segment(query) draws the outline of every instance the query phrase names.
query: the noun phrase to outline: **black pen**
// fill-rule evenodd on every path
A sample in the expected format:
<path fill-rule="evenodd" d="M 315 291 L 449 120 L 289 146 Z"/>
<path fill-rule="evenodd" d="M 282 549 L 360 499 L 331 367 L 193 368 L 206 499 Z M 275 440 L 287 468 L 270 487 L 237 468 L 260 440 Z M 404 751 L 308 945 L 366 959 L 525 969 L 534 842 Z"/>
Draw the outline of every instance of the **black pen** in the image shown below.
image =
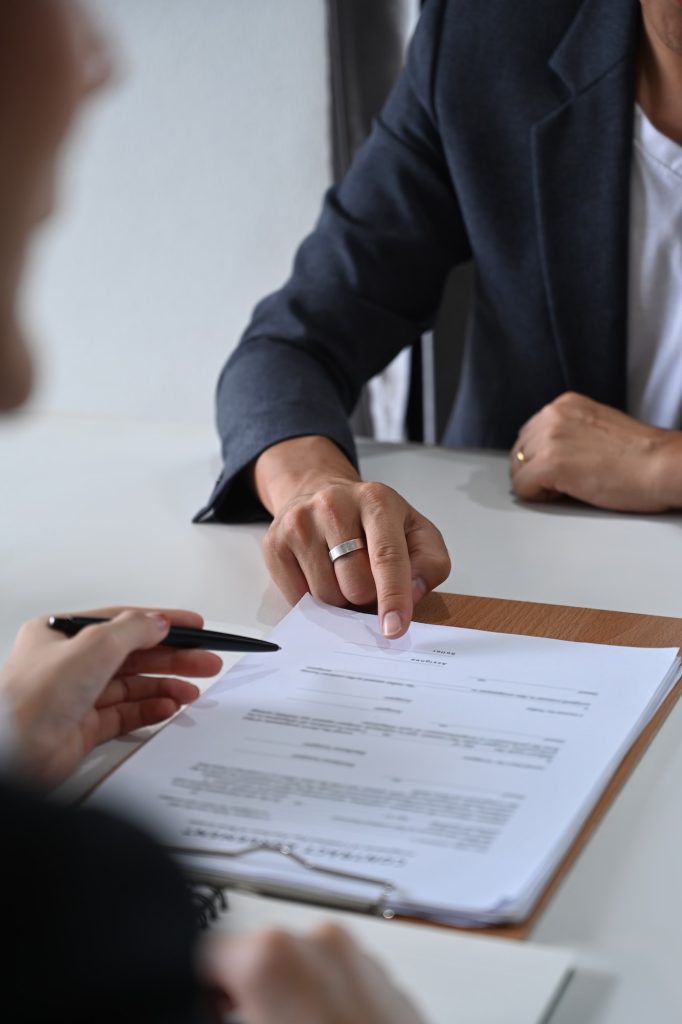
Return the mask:
<path fill-rule="evenodd" d="M 171 626 L 168 634 L 159 644 L 176 648 L 199 649 L 214 651 L 226 651 L 248 653 L 272 652 L 280 650 L 279 646 L 271 642 L 217 631 L 177 626 Z M 69 636 L 73 636 L 89 625 L 110 621 L 105 618 L 74 616 L 62 617 L 51 616 L 48 620 L 48 626 Z"/>

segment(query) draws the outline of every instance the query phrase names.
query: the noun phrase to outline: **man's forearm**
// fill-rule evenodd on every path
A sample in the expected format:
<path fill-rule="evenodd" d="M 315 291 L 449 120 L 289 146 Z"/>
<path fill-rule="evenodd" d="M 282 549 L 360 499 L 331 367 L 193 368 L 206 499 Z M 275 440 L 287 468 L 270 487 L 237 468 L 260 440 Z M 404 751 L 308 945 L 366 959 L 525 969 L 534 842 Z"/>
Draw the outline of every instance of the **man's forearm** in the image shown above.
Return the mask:
<path fill-rule="evenodd" d="M 662 509 L 682 509 L 682 432 L 670 430 L 660 432 L 656 445 L 652 453 L 652 489 L 656 495 Z"/>
<path fill-rule="evenodd" d="M 346 481 L 358 481 L 360 477 L 354 466 L 335 443 L 320 435 L 310 435 L 286 440 L 270 447 L 256 459 L 251 470 L 253 487 L 263 505 L 274 517 L 294 496 L 313 492 L 328 484 Z"/>

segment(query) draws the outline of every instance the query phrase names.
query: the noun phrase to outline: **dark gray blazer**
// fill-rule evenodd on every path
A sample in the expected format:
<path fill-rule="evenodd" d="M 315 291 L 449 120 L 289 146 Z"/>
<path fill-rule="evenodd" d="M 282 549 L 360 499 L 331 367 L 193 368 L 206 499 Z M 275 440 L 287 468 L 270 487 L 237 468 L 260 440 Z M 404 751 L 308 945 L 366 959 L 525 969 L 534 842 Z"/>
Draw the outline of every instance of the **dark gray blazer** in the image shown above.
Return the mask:
<path fill-rule="evenodd" d="M 449 270 L 474 256 L 477 281 L 471 336 L 464 359 L 461 384 L 444 440 L 446 444 L 509 448 L 526 419 L 565 390 L 575 390 L 622 410 L 626 404 L 626 360 L 629 184 L 633 129 L 634 59 L 639 20 L 639 0 L 428 0 L 411 47 L 407 64 L 371 134 L 341 185 L 328 192 L 317 227 L 298 250 L 291 278 L 281 290 L 260 303 L 241 342 L 224 369 L 218 388 L 218 423 L 223 445 L 224 471 L 200 521 L 251 518 L 263 512 L 240 480 L 240 471 L 269 445 L 293 436 L 321 433 L 356 459 L 347 419 L 363 384 L 432 324 Z"/>

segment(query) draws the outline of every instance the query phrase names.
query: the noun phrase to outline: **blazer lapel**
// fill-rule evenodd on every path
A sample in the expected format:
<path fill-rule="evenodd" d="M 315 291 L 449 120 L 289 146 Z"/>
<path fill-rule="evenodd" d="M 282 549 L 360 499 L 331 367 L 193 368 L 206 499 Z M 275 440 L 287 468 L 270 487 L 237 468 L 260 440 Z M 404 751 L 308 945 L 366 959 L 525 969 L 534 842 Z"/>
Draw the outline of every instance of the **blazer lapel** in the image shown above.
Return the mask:
<path fill-rule="evenodd" d="M 586 0 L 550 61 L 550 69 L 560 77 L 569 94 L 563 103 L 533 127 L 532 137 L 535 201 L 546 290 L 553 330 L 568 390 L 579 391 L 612 406 L 626 408 L 627 299 L 630 171 L 632 141 L 635 67 L 634 63 L 639 3 L 635 0 Z"/>

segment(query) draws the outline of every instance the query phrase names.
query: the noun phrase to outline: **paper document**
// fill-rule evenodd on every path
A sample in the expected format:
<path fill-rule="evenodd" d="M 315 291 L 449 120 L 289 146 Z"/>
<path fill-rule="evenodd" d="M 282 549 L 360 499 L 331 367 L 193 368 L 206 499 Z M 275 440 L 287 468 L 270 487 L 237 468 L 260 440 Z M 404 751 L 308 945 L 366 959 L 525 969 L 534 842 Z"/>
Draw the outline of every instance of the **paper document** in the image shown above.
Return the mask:
<path fill-rule="evenodd" d="M 100 789 L 98 799 L 115 800 L 156 823 L 169 847 L 198 852 L 189 858 L 193 869 L 279 891 L 347 901 L 381 901 L 390 911 L 468 925 L 517 921 L 525 918 L 626 752 L 670 690 L 678 673 L 677 651 L 587 644 L 414 623 L 405 637 L 393 642 L 381 637 L 376 616 L 324 606 L 306 596 L 270 635 L 283 649 L 276 654 L 249 654 L 119 769 Z"/>

